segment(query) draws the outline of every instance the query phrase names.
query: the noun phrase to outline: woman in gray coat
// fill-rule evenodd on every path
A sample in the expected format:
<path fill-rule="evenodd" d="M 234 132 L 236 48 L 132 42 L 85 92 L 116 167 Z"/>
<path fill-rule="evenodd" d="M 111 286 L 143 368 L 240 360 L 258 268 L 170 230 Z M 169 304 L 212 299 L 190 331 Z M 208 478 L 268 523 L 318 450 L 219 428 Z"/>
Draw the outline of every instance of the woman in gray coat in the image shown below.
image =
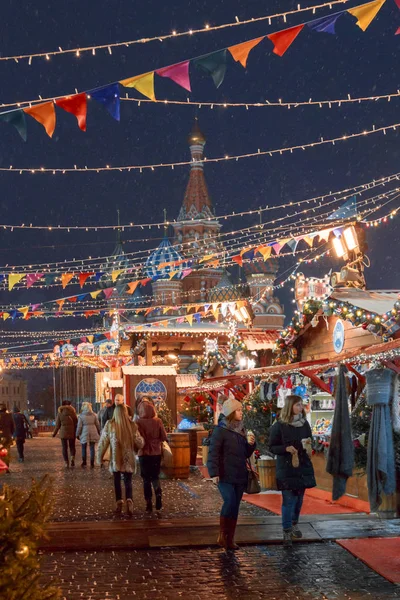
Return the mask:
<path fill-rule="evenodd" d="M 95 443 L 99 441 L 100 437 L 100 424 L 97 415 L 93 412 L 91 403 L 85 401 L 82 405 L 82 410 L 78 418 L 78 422 L 76 434 L 77 438 L 80 440 L 82 449 L 82 467 L 86 467 L 87 463 L 87 445 L 89 442 L 90 448 L 90 464 L 91 468 L 94 468 L 95 454 Z"/>

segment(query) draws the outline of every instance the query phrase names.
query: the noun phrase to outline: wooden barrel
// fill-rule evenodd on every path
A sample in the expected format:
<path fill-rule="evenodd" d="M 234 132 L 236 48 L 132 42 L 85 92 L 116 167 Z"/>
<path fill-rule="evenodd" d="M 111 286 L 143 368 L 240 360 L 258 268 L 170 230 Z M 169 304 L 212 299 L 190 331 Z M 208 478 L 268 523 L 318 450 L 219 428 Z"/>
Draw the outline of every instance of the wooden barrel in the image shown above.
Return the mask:
<path fill-rule="evenodd" d="M 277 490 L 276 479 L 276 466 L 275 459 L 268 457 L 258 459 L 256 468 L 259 474 L 259 478 L 261 489 L 266 490 Z"/>
<path fill-rule="evenodd" d="M 167 437 L 173 456 L 173 466 L 162 468 L 163 472 L 168 479 L 188 479 L 189 477 L 190 456 L 189 437 L 187 433 L 170 433 Z"/>
<path fill-rule="evenodd" d="M 192 466 L 196 466 L 197 459 L 198 443 L 198 438 L 197 436 L 198 430 L 194 429 L 180 429 L 181 432 L 187 434 L 189 438 L 190 452 L 190 465 Z"/>

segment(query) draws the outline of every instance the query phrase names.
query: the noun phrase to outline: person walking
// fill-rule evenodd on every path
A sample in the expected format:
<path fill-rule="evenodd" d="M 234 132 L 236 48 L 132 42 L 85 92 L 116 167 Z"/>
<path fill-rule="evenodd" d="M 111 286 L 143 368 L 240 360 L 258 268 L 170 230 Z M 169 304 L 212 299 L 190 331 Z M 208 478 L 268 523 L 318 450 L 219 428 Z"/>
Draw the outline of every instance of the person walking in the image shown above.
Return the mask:
<path fill-rule="evenodd" d="M 140 433 L 144 440 L 144 446 L 139 451 L 139 461 L 141 474 L 143 481 L 143 486 L 144 498 L 146 502 L 146 512 L 152 512 L 152 487 L 154 490 L 156 501 L 155 507 L 157 511 L 162 509 L 162 492 L 159 478 L 161 465 L 162 449 L 162 442 L 167 441 L 167 437 L 163 423 L 156 415 L 156 411 L 151 399 L 143 398 L 138 407 L 138 417 L 137 424 Z"/>
<path fill-rule="evenodd" d="M 83 402 L 81 412 L 78 417 L 78 421 L 76 433 L 76 436 L 79 440 L 81 444 L 82 456 L 82 463 L 81 465 L 83 468 L 87 466 L 87 446 L 90 445 L 90 467 L 94 469 L 95 463 L 95 444 L 100 440 L 100 424 L 97 416 L 93 411 L 91 402 Z"/>
<path fill-rule="evenodd" d="M 105 400 L 101 405 L 101 407 L 97 414 L 97 416 L 101 427 L 102 420 L 104 415 L 107 408 L 107 404 Z"/>
<path fill-rule="evenodd" d="M 101 428 L 103 429 L 108 421 L 112 419 L 113 417 L 114 412 L 115 408 L 115 404 L 111 398 L 106 399 L 106 406 L 101 418 Z"/>
<path fill-rule="evenodd" d="M 121 484 L 121 477 L 123 478 L 125 486 L 126 508 L 127 514 L 131 516 L 133 512 L 132 481 L 132 477 L 136 470 L 136 454 L 140 448 L 144 447 L 144 441 L 139 432 L 136 424 L 131 421 L 124 405 L 116 405 L 112 419 L 107 422 L 101 434 L 100 440 L 97 453 L 99 463 L 102 463 L 103 458 L 108 448 L 110 448 L 110 459 L 109 470 L 113 474 L 116 503 L 115 513 L 121 514 L 123 508 L 123 504 Z"/>
<path fill-rule="evenodd" d="M 16 440 L 17 449 L 18 453 L 18 460 L 20 463 L 24 462 L 24 446 L 28 430 L 29 432 L 29 423 L 24 415 L 19 408 L 15 407 L 13 413 L 13 418 L 15 427 L 13 436 Z"/>
<path fill-rule="evenodd" d="M 207 465 L 209 474 L 213 481 L 217 485 L 223 500 L 220 518 L 220 531 L 218 539 L 218 544 L 228 550 L 234 550 L 238 548 L 234 541 L 235 532 L 241 500 L 248 483 L 248 471 L 247 462 L 255 449 L 255 437 L 251 433 L 247 436 L 242 420 L 243 412 L 242 403 L 234 399 L 227 399 L 222 406 L 222 417 L 213 431 L 211 437 Z"/>
<path fill-rule="evenodd" d="M 310 425 L 307 420 L 301 396 L 288 394 L 278 420 L 271 427 L 269 437 L 269 447 L 271 452 L 276 455 L 276 478 L 278 490 L 282 490 L 282 513 L 283 541 L 286 546 L 292 545 L 292 540 L 303 537 L 298 525 L 301 509 L 306 488 L 311 488 L 316 486 L 313 466 L 309 456 L 311 452 L 311 441 L 312 435 Z"/>
<path fill-rule="evenodd" d="M 2 458 L 7 467 L 6 473 L 10 473 L 9 464 L 10 466 L 10 448 L 15 428 L 14 421 L 11 414 L 7 411 L 7 407 L 5 403 L 1 403 L 0 406 L 0 433 L 1 443 L 3 447 L 7 449 L 7 455 L 2 457 Z"/>
<path fill-rule="evenodd" d="M 77 421 L 78 421 L 75 409 L 71 405 L 71 401 L 63 401 L 61 406 L 58 409 L 56 422 L 52 437 L 55 437 L 59 431 L 62 447 L 62 452 L 66 468 L 73 467 L 75 466 L 75 457 L 76 451 L 75 444 Z M 71 457 L 69 462 L 68 447 Z"/>
<path fill-rule="evenodd" d="M 134 415 L 133 411 L 131 407 L 125 404 L 123 395 L 121 394 L 116 394 L 115 399 L 115 405 L 123 405 L 126 407 L 129 418 L 132 419 Z"/>

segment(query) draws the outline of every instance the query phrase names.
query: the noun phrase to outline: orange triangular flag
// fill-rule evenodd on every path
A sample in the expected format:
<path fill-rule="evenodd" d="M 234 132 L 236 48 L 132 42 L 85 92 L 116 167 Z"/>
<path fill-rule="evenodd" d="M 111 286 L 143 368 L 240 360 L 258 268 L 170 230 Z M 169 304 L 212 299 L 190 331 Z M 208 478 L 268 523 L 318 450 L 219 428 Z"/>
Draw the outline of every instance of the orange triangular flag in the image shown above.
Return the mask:
<path fill-rule="evenodd" d="M 38 105 L 23 109 L 26 114 L 28 114 L 40 123 L 42 124 L 45 129 L 47 133 L 51 138 L 55 130 L 56 122 L 56 118 L 54 104 L 53 102 L 46 102 Z"/>
<path fill-rule="evenodd" d="M 256 252 L 259 252 L 263 257 L 264 261 L 268 259 L 271 255 L 272 251 L 272 247 L 270 246 L 259 246 L 256 250 Z"/>
<path fill-rule="evenodd" d="M 304 24 L 273 33 L 266 36 L 272 41 L 274 45 L 273 52 L 279 56 L 283 56 L 283 55 L 304 27 Z"/>
<path fill-rule="evenodd" d="M 59 299 L 61 300 L 56 300 L 56 304 L 57 303 L 59 307 L 59 311 L 61 311 L 65 301 L 65 299 Z"/>
<path fill-rule="evenodd" d="M 24 319 L 26 319 L 27 315 L 29 311 L 29 306 L 25 306 L 27 307 L 20 308 L 17 310 L 23 314 Z"/>
<path fill-rule="evenodd" d="M 74 276 L 74 273 L 63 273 L 61 277 L 62 285 L 63 289 L 65 289 L 65 288 Z"/>
<path fill-rule="evenodd" d="M 128 283 L 129 290 L 126 292 L 129 294 L 133 294 L 139 284 L 139 281 L 135 281 Z"/>
<path fill-rule="evenodd" d="M 240 62 L 245 69 L 246 67 L 247 59 L 249 54 L 251 50 L 263 40 L 266 36 L 262 36 L 262 37 L 250 40 L 227 48 L 236 62 Z"/>

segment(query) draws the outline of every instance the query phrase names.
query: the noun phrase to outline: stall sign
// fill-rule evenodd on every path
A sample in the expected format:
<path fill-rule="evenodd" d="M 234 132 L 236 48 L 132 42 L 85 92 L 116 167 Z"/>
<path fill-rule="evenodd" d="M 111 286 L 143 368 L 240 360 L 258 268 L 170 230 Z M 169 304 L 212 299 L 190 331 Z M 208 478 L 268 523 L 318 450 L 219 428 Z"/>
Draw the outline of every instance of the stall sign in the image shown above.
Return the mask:
<path fill-rule="evenodd" d="M 343 322 L 341 319 L 338 319 L 335 325 L 333 332 L 333 344 L 334 350 L 337 354 L 341 353 L 344 347 L 345 341 L 345 330 Z"/>
<path fill-rule="evenodd" d="M 296 278 L 295 289 L 295 299 L 300 310 L 306 301 L 313 300 L 320 300 L 330 295 L 332 291 L 332 287 L 330 285 L 330 278 L 326 275 L 324 279 L 312 278 L 305 278 L 303 274 L 301 274 Z"/>

